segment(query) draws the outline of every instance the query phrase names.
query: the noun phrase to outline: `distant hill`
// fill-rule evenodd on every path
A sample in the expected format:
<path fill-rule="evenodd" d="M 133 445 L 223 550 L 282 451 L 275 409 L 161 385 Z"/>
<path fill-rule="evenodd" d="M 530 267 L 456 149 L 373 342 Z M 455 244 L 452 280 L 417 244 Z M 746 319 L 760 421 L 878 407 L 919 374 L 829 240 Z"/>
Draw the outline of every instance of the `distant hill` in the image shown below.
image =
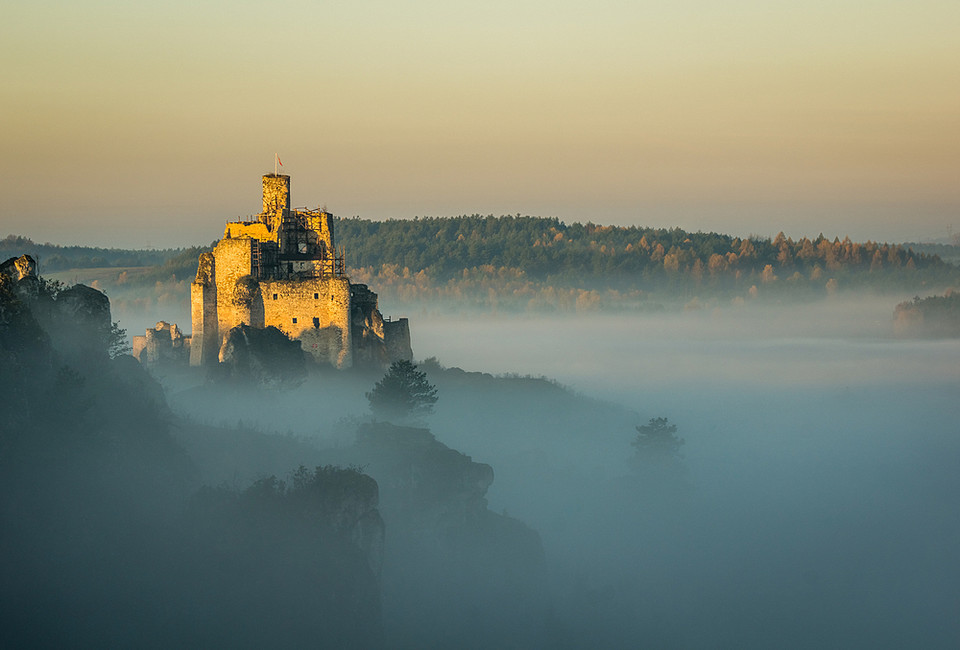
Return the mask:
<path fill-rule="evenodd" d="M 946 244 L 895 244 L 834 238 L 746 237 L 671 229 L 565 223 L 555 218 L 474 215 L 378 221 L 356 218 L 336 219 L 336 241 L 345 251 L 352 280 L 368 284 L 390 302 L 453 305 L 456 309 L 556 311 L 660 308 L 662 302 L 683 301 L 699 308 L 718 301 L 786 296 L 815 298 L 848 289 L 927 293 L 960 284 L 960 246 Z M 42 272 L 97 283 L 100 288 L 128 292 L 151 286 L 158 295 L 180 296 L 196 273 L 198 254 L 210 248 L 127 250 L 37 244 L 28 239 L 11 235 L 0 241 L 0 257 L 29 253 L 39 258 Z M 85 273 L 63 273 L 86 268 Z"/>
<path fill-rule="evenodd" d="M 666 229 L 576 223 L 568 225 L 555 218 L 474 215 L 469 217 L 374 221 L 356 218 L 337 220 L 337 243 L 344 247 L 354 280 L 372 285 L 382 297 L 404 303 L 457 305 L 457 309 L 547 311 L 582 311 L 661 308 L 664 304 L 680 302 L 692 308 L 708 307 L 721 301 L 774 297 L 815 298 L 846 290 L 921 291 L 955 285 L 960 281 L 960 268 L 935 254 L 906 245 L 823 237 L 792 239 L 781 234 L 772 239 Z"/>
<path fill-rule="evenodd" d="M 15 255 L 30 254 L 41 266 L 42 272 L 52 272 L 78 268 L 115 267 L 133 267 L 162 265 L 184 249 L 139 250 L 88 247 L 80 246 L 65 246 L 48 243 L 41 244 L 20 236 L 11 234 L 0 241 L 0 257 L 6 258 Z"/>
<path fill-rule="evenodd" d="M 666 278 L 674 274 L 692 274 L 698 278 L 741 272 L 763 271 L 767 264 L 774 270 L 809 271 L 813 269 L 865 271 L 944 268 L 944 262 L 937 256 L 895 244 L 819 238 L 793 240 L 781 234 L 774 239 L 758 237 L 741 238 L 722 234 L 685 231 L 679 228 L 665 229 L 575 223 L 569 226 L 555 218 L 474 215 L 469 217 L 374 221 L 356 218 L 336 221 L 337 242 L 346 248 L 351 265 L 358 267 L 395 264 L 412 272 L 430 270 L 441 280 L 457 276 L 465 269 L 487 266 L 522 269 L 527 276 L 539 279 L 593 276 L 608 277 L 644 275 L 646 279 Z"/>
<path fill-rule="evenodd" d="M 199 254 L 210 247 L 198 247 L 167 249 L 123 249 L 74 246 L 65 246 L 48 243 L 39 244 L 27 238 L 11 234 L 0 241 L 0 260 L 29 253 L 37 262 L 41 273 L 48 274 L 78 269 L 137 268 L 144 281 L 168 280 L 173 274 L 179 280 L 191 278 L 196 274 Z"/>
<path fill-rule="evenodd" d="M 908 243 L 903 246 L 911 248 L 915 251 L 929 255 L 935 255 L 939 257 L 944 261 L 955 265 L 960 264 L 960 243 Z"/>

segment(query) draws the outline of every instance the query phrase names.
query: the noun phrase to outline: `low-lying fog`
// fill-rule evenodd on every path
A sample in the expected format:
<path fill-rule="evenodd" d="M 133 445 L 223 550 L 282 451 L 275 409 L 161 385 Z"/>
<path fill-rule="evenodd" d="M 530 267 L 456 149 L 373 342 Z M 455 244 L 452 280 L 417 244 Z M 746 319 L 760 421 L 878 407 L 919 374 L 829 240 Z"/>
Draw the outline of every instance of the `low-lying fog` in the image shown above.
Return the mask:
<path fill-rule="evenodd" d="M 414 321 L 415 352 L 468 369 L 550 376 L 585 394 L 617 402 L 638 411 L 638 424 L 662 415 L 678 426 L 692 494 L 665 514 L 662 503 L 644 514 L 645 495 L 604 494 L 600 487 L 553 508 L 550 494 L 500 474 L 489 495 L 492 509 L 505 509 L 541 531 L 548 554 L 592 591 L 610 623 L 607 638 L 616 643 L 630 639 L 630 626 L 663 624 L 663 643 L 687 647 L 859 647 L 948 646 L 960 639 L 960 590 L 960 361 L 960 341 L 897 340 L 891 337 L 891 303 L 879 299 L 813 305 L 645 316 Z M 622 432 L 624 456 L 633 452 L 627 446 L 632 430 Z M 585 467 L 601 483 L 604 468 Z M 620 467 L 609 458 L 604 469 L 615 475 Z M 470 442 L 459 438 L 453 443 L 472 453 Z M 584 432 L 603 440 L 611 431 Z"/>
<path fill-rule="evenodd" d="M 414 352 L 420 357 L 437 356 L 444 365 L 488 372 L 545 375 L 587 393 L 617 398 L 633 405 L 637 396 L 672 384 L 722 386 L 819 386 L 898 381 L 958 380 L 960 372 L 949 353 L 956 348 L 955 342 L 893 340 L 892 316 L 895 299 L 846 299 L 801 305 L 747 307 L 658 314 L 561 316 L 486 317 L 460 318 L 421 316 L 411 318 Z"/>
<path fill-rule="evenodd" d="M 550 574 L 549 604 L 559 633 L 570 647 L 952 647 L 960 637 L 960 510 L 960 341 L 900 340 L 892 337 L 892 300 L 840 300 L 818 304 L 629 316 L 441 317 L 410 313 L 414 354 L 471 371 L 547 376 L 588 397 L 612 403 L 610 419 L 589 421 L 554 419 L 520 394 L 512 406 L 499 402 L 470 410 L 442 393 L 430 425 L 439 440 L 494 467 L 497 477 L 488 495 L 491 508 L 521 519 L 541 534 Z M 630 462 L 635 425 L 666 416 L 684 440 L 682 473 L 638 482 Z M 280 398 L 277 414 L 240 413 L 267 428 L 324 436 L 318 418 Z M 326 419 L 363 413 L 363 395 L 348 399 L 339 394 L 324 407 Z M 199 414 L 197 405 L 184 395 L 172 397 L 173 406 Z"/>

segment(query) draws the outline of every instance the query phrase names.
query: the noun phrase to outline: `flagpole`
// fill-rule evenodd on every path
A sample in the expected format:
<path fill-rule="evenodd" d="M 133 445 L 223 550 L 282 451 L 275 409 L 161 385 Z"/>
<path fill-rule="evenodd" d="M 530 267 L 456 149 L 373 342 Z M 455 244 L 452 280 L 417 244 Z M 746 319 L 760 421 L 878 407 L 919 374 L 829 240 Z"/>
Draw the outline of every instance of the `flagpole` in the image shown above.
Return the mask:
<path fill-rule="evenodd" d="M 279 161 L 278 153 L 275 152 L 275 176 L 278 176 L 278 159 Z"/>

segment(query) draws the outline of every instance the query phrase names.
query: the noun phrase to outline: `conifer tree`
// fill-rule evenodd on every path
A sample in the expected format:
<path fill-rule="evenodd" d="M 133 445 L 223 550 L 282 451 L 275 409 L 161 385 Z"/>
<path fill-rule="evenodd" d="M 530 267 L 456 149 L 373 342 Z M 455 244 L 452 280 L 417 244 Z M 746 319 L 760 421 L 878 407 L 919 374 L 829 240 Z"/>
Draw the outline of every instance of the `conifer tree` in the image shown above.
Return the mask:
<path fill-rule="evenodd" d="M 433 413 L 433 406 L 437 400 L 437 388 L 427 381 L 426 373 L 418 370 L 416 365 L 406 360 L 399 360 L 391 364 L 386 375 L 378 381 L 371 392 L 365 393 L 375 418 L 403 420 Z"/>

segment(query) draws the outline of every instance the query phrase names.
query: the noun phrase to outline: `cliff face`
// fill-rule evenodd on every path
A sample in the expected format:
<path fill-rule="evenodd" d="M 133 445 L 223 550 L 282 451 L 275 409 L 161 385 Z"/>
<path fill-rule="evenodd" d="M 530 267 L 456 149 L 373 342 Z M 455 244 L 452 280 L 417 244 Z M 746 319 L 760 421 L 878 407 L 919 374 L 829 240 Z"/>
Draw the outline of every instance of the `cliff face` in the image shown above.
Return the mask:
<path fill-rule="evenodd" d="M 475 462 L 469 457 L 438 442 L 428 429 L 399 426 L 384 422 L 360 425 L 357 434 L 357 451 L 372 473 L 380 478 L 384 485 L 386 505 L 390 510 L 404 513 L 404 526 L 419 528 L 456 527 L 471 520 L 487 509 L 486 493 L 495 478 L 491 465 Z"/>

